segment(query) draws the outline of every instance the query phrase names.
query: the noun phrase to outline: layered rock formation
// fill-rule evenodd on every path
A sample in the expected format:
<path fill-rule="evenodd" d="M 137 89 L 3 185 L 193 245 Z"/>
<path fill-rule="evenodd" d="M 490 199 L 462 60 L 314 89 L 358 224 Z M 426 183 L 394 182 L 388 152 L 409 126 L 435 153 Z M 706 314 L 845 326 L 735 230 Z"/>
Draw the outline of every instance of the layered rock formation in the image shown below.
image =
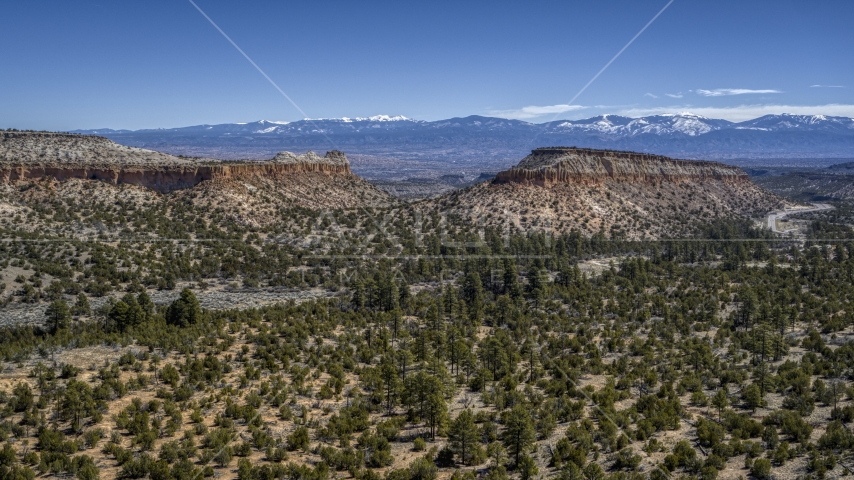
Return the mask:
<path fill-rule="evenodd" d="M 103 137 L 65 134 L 12 132 L 3 132 L 0 136 L 0 181 L 7 183 L 18 180 L 31 180 L 51 177 L 57 180 L 78 179 L 98 180 L 116 184 L 130 184 L 146 187 L 163 193 L 194 186 L 205 181 L 253 177 L 278 178 L 293 174 L 316 173 L 351 176 L 349 162 L 341 151 L 329 151 L 323 158 L 311 152 L 301 155 L 283 151 L 268 161 L 223 161 L 208 159 L 177 157 L 153 151 L 119 145 Z"/>
<path fill-rule="evenodd" d="M 639 183 L 674 182 L 688 182 L 708 180 L 737 183 L 750 183 L 747 174 L 739 168 L 714 162 L 677 160 L 663 156 L 615 151 L 557 147 L 535 149 L 515 167 L 497 174 L 494 183 L 529 183 L 542 186 L 547 186 L 559 183 L 575 183 L 587 185 L 595 185 L 607 181 Z"/>

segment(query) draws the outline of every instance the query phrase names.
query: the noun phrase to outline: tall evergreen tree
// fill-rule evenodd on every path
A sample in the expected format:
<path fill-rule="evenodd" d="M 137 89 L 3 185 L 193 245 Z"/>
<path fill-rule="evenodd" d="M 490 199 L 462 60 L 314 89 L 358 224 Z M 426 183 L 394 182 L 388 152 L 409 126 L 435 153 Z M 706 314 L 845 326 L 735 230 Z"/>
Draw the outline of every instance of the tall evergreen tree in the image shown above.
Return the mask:
<path fill-rule="evenodd" d="M 425 407 L 425 416 L 427 424 L 430 428 L 431 438 L 435 439 L 437 429 L 445 423 L 447 416 L 447 404 L 441 389 L 433 390 L 428 393 Z"/>
<path fill-rule="evenodd" d="M 400 383 L 396 366 L 394 361 L 388 356 L 384 355 L 381 360 L 379 367 L 385 393 L 386 411 L 390 415 L 393 407 L 396 402 L 398 388 Z"/>
<path fill-rule="evenodd" d="M 108 316 L 118 330 L 123 331 L 132 326 L 136 326 L 144 321 L 146 317 L 145 311 L 140 305 L 136 297 L 129 293 L 112 306 Z"/>
<path fill-rule="evenodd" d="M 521 296 L 521 288 L 518 279 L 518 274 L 515 263 L 510 259 L 505 259 L 503 265 L 504 269 L 503 280 L 503 293 L 515 299 Z"/>
<path fill-rule="evenodd" d="M 352 287 L 353 291 L 351 299 L 351 302 L 354 308 L 358 310 L 363 310 L 366 306 L 366 298 L 365 285 L 361 280 L 357 280 Z"/>
<path fill-rule="evenodd" d="M 192 291 L 186 288 L 181 291 L 180 297 L 171 303 L 166 312 L 166 318 L 169 323 L 180 326 L 186 326 L 197 323 L 201 318 L 201 307 L 196 297 Z"/>
<path fill-rule="evenodd" d="M 507 415 L 505 421 L 505 430 L 503 434 L 503 441 L 508 450 L 509 454 L 514 458 L 514 465 L 518 465 L 520 457 L 526 452 L 536 439 L 535 431 L 532 419 L 529 411 L 524 404 L 516 404 Z"/>
<path fill-rule="evenodd" d="M 88 315 L 91 313 L 91 309 L 90 304 L 87 297 L 85 293 L 80 292 L 75 303 L 72 308 L 72 313 L 75 315 Z"/>
<path fill-rule="evenodd" d="M 459 457 L 461 462 L 468 464 L 479 442 L 480 433 L 474 421 L 474 417 L 469 409 L 465 409 L 451 423 L 448 434 L 450 443 L 450 447 Z"/>
<path fill-rule="evenodd" d="M 461 297 L 466 303 L 470 320 L 476 325 L 479 324 L 482 315 L 484 295 L 481 279 L 479 274 L 475 271 L 470 271 L 464 278 L 462 286 Z"/>
<path fill-rule="evenodd" d="M 71 316 L 71 311 L 64 299 L 59 299 L 49 304 L 45 312 L 46 324 L 47 328 L 50 333 L 55 333 L 60 330 L 68 328 L 70 326 Z"/>

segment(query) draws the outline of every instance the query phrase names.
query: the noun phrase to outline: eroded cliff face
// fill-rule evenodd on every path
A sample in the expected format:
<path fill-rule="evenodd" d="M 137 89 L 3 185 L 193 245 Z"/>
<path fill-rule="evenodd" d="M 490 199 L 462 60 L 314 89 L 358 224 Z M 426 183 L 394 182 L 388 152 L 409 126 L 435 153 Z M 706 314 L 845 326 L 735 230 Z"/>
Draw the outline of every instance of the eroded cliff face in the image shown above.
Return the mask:
<path fill-rule="evenodd" d="M 549 147 L 534 150 L 515 167 L 497 174 L 494 183 L 525 183 L 546 186 L 562 183 L 576 183 L 586 185 L 594 185 L 610 181 L 652 184 L 660 182 L 690 182 L 713 180 L 728 183 L 740 183 L 749 182 L 747 174 L 739 168 L 714 162 L 677 160 L 662 156 L 624 152 L 571 148 Z"/>
<path fill-rule="evenodd" d="M 287 176 L 304 173 L 352 176 L 349 163 L 342 151 L 331 151 L 322 157 L 311 152 L 299 155 L 284 151 L 269 161 L 223 161 L 207 159 L 177 157 L 148 150 L 122 146 L 102 137 L 63 134 L 5 132 L 0 137 L 0 181 L 7 183 L 19 180 L 33 180 L 51 177 L 57 180 L 79 179 L 98 180 L 116 184 L 132 184 L 152 189 L 162 193 L 192 187 L 204 181 L 248 178 L 283 179 Z"/>
<path fill-rule="evenodd" d="M 149 188 L 162 193 L 195 186 L 203 181 L 221 179 L 235 179 L 256 176 L 272 178 L 282 178 L 289 174 L 308 173 L 318 173 L 351 175 L 349 166 L 318 164 L 279 164 L 268 162 L 193 166 L 163 166 L 146 168 L 134 166 L 97 167 L 37 166 L 24 165 L 10 166 L 0 166 L 0 180 L 7 183 L 11 181 L 52 177 L 60 181 L 70 179 L 84 179 L 105 181 L 114 184 L 130 184 Z"/>

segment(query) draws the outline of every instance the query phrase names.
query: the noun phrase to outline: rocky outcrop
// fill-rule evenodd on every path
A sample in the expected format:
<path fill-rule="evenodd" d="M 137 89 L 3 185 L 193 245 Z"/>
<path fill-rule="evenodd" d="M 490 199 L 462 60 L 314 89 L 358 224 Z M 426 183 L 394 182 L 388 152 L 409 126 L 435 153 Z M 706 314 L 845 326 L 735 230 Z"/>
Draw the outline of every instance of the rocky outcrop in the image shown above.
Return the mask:
<path fill-rule="evenodd" d="M 714 162 L 677 160 L 662 156 L 618 151 L 557 147 L 535 149 L 515 167 L 497 174 L 493 183 L 525 183 L 546 186 L 562 183 L 575 183 L 589 185 L 600 184 L 605 181 L 644 183 L 700 181 L 711 180 L 728 183 L 740 183 L 749 182 L 747 174 L 739 168 Z"/>
<path fill-rule="evenodd" d="M 0 181 L 7 183 L 19 180 L 29 180 L 51 177 L 57 180 L 78 179 L 98 180 L 116 184 L 134 184 L 162 192 L 192 187 L 204 181 L 257 177 L 275 179 L 302 173 L 316 173 L 352 176 L 346 155 L 339 151 L 329 151 L 323 158 L 310 151 L 302 156 L 283 151 L 269 161 L 222 161 L 207 159 L 177 157 L 152 151 L 122 146 L 100 137 L 66 134 L 4 132 L 0 138 Z"/>

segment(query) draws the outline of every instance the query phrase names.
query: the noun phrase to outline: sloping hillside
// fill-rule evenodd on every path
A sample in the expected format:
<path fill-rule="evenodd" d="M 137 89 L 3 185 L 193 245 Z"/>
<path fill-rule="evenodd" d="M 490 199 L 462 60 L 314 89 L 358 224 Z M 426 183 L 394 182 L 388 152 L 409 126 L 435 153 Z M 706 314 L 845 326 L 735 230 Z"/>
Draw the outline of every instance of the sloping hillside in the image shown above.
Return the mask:
<path fill-rule="evenodd" d="M 783 205 L 782 198 L 756 187 L 741 169 L 713 162 L 697 162 L 671 159 L 667 157 L 601 150 L 593 150 L 557 147 L 535 150 L 514 168 L 499 173 L 493 181 L 459 191 L 435 201 L 434 205 L 441 210 L 453 210 L 470 217 L 481 224 L 515 226 L 523 230 L 532 228 L 563 232 L 575 228 L 589 234 L 599 232 L 628 238 L 661 237 L 687 234 L 698 224 L 729 216 L 760 216 Z"/>
<path fill-rule="evenodd" d="M 783 175 L 772 175 L 755 177 L 754 181 L 762 187 L 786 197 L 804 201 L 819 201 L 838 200 L 849 201 L 854 200 L 854 174 L 845 174 L 847 170 L 839 169 L 834 170 L 826 169 L 822 170 L 799 172 L 793 172 Z"/>

